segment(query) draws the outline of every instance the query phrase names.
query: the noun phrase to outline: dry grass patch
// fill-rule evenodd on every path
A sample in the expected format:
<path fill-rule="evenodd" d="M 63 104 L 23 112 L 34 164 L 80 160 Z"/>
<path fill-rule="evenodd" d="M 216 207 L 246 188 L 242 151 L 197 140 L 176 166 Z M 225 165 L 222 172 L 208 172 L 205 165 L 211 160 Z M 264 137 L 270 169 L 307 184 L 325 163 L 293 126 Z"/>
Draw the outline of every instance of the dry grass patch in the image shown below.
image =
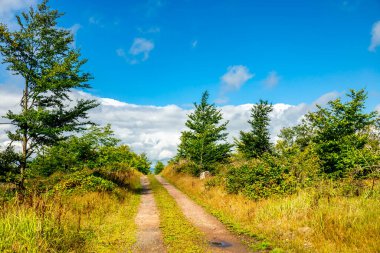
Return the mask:
<path fill-rule="evenodd" d="M 358 197 L 340 197 L 321 194 L 321 189 L 317 188 L 305 189 L 296 194 L 290 196 L 273 198 L 265 200 L 253 201 L 241 195 L 227 194 L 221 186 L 205 187 L 205 182 L 191 176 L 175 173 L 169 167 L 164 170 L 163 175 L 166 179 L 187 194 L 234 230 L 238 232 L 266 238 L 278 246 L 286 250 L 298 252 L 378 252 L 380 248 L 380 215 L 379 186 L 376 184 L 375 194 L 363 194 Z M 328 187 L 322 191 L 329 191 Z"/>
<path fill-rule="evenodd" d="M 128 190 L 124 188 L 118 187 L 113 191 L 71 193 L 67 194 L 55 192 L 53 196 L 51 194 L 31 195 L 22 198 L 17 196 L 10 200 L 3 200 L 0 204 L 0 252 L 121 252 L 131 252 L 133 245 L 136 241 L 136 226 L 134 220 L 140 200 L 140 196 L 137 191 Z"/>

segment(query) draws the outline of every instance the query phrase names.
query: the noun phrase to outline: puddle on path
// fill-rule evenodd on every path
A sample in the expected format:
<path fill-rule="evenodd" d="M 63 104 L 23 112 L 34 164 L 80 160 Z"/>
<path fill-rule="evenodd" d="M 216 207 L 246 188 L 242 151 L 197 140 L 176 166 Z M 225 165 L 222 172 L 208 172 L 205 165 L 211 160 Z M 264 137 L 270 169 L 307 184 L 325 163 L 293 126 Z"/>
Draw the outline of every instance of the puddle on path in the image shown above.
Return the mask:
<path fill-rule="evenodd" d="M 231 246 L 233 245 L 227 242 L 221 241 L 211 241 L 209 242 L 211 246 L 221 248 L 226 248 Z"/>

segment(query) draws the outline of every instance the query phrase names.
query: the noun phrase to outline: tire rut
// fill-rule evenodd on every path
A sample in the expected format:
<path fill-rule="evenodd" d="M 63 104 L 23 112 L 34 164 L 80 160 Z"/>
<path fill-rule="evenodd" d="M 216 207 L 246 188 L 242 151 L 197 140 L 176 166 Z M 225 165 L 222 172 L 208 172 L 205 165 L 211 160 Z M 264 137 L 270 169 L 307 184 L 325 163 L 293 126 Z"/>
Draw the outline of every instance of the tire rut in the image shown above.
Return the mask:
<path fill-rule="evenodd" d="M 173 186 L 160 176 L 156 176 L 157 180 L 166 188 L 169 193 L 176 201 L 182 210 L 184 214 L 193 225 L 198 228 L 205 233 L 206 238 L 210 244 L 210 252 L 227 252 L 242 253 L 251 252 L 246 245 L 245 245 L 235 236 L 218 220 L 213 216 L 209 214 L 200 206 L 191 200 L 183 193 Z"/>
<path fill-rule="evenodd" d="M 167 252 L 163 242 L 161 231 L 159 227 L 160 223 L 159 217 L 159 213 L 155 202 L 154 197 L 149 185 L 150 185 L 148 178 L 144 175 L 141 179 L 142 190 L 141 203 L 136 217 L 135 222 L 137 226 L 137 241 L 133 252 L 137 253 L 140 252 L 150 252 L 154 253 L 163 252 Z"/>

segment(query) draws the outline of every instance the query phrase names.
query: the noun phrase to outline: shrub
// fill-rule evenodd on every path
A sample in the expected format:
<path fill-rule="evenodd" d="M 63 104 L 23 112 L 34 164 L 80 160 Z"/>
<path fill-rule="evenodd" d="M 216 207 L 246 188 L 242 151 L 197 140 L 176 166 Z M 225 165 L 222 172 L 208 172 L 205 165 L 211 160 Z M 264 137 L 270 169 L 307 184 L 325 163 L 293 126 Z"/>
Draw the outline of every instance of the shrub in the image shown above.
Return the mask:
<path fill-rule="evenodd" d="M 252 199 L 266 198 L 274 194 L 292 193 L 296 190 L 297 182 L 295 177 L 290 174 L 287 167 L 279 166 L 271 166 L 265 162 L 261 162 L 255 166 L 244 165 L 240 167 L 230 169 L 227 174 L 226 181 L 226 189 L 228 193 L 238 193 L 240 192 Z"/>
<path fill-rule="evenodd" d="M 110 181 L 94 175 L 89 173 L 85 171 L 79 171 L 68 175 L 59 183 L 54 187 L 54 191 L 61 191 L 69 193 L 73 192 L 74 190 L 79 191 L 87 192 L 106 191 L 112 191 L 116 188 L 116 184 Z"/>

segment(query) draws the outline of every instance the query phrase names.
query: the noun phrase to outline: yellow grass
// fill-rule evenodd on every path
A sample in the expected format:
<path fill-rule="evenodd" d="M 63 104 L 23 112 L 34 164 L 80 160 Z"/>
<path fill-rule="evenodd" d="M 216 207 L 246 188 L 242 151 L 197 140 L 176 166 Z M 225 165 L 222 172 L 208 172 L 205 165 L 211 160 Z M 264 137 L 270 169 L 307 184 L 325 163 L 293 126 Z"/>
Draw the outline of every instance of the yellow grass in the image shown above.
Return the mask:
<path fill-rule="evenodd" d="M 292 252 L 380 252 L 380 202 L 379 195 L 373 196 L 363 195 L 359 197 L 321 197 L 318 189 L 307 189 L 291 196 L 262 200 L 256 202 L 248 199 L 244 196 L 228 194 L 220 187 L 205 188 L 205 182 L 190 176 L 176 173 L 168 166 L 162 174 L 169 181 L 187 194 L 234 230 L 238 232 L 258 235 L 267 239 L 272 243 L 272 247 L 276 246 Z M 375 189 L 379 191 L 379 185 Z"/>
<path fill-rule="evenodd" d="M 17 197 L 10 201 L 0 202 L 0 252 L 125 252 L 131 252 L 132 247 L 136 240 L 136 227 L 134 221 L 140 198 L 138 192 L 119 188 L 114 192 L 88 192 L 81 195 L 74 194 L 49 196 L 45 194 L 40 196 L 32 195 L 27 197 L 21 202 Z M 140 175 L 136 175 L 135 180 Z"/>

